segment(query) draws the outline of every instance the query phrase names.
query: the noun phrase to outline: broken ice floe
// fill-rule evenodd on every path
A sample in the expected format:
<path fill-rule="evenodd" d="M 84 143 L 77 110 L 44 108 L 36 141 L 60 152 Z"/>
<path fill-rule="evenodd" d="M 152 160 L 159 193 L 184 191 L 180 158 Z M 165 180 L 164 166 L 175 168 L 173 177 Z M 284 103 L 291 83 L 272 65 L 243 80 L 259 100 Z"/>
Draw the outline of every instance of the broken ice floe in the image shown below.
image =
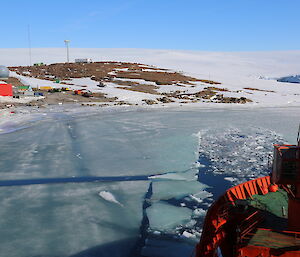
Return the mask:
<path fill-rule="evenodd" d="M 173 198 L 178 199 L 197 193 L 203 190 L 203 189 L 207 188 L 207 186 L 197 181 L 154 181 L 153 184 L 153 194 L 151 200 L 155 201 L 160 200 L 168 200 Z"/>
<path fill-rule="evenodd" d="M 205 216 L 206 212 L 207 211 L 201 208 L 198 208 L 194 210 L 193 213 L 192 217 L 194 218 L 198 218 L 202 216 Z"/>
<path fill-rule="evenodd" d="M 206 191 L 201 191 L 197 193 L 192 195 L 189 195 L 189 198 L 194 201 L 198 203 L 202 203 L 204 199 L 208 199 L 208 198 L 213 196 L 212 194 Z"/>
<path fill-rule="evenodd" d="M 117 200 L 113 194 L 107 191 L 101 191 L 100 193 L 99 191 L 99 196 L 105 200 L 109 202 L 115 203 L 123 207 L 123 204 L 122 204 Z"/>
<path fill-rule="evenodd" d="M 224 177 L 224 179 L 233 183 L 237 181 L 237 179 L 232 177 Z"/>
<path fill-rule="evenodd" d="M 151 229 L 154 230 L 166 232 L 173 232 L 175 228 L 182 225 L 186 225 L 191 219 L 192 212 L 193 211 L 188 208 L 184 207 L 177 207 L 164 202 L 158 202 L 153 204 L 151 204 L 153 205 L 146 209 L 147 215 L 149 219 L 149 224 Z"/>
<path fill-rule="evenodd" d="M 217 131 L 209 130 L 203 131 L 199 136 L 200 140 L 199 153 L 200 163 L 202 159 L 206 159 L 208 172 L 221 173 L 233 176 L 231 177 L 227 176 L 225 179 L 234 183 L 239 183 L 256 177 L 268 175 L 272 152 L 274 143 L 282 143 L 283 141 L 281 136 L 270 130 L 258 128 L 247 128 L 247 131 L 232 128 L 224 131 Z"/>
<path fill-rule="evenodd" d="M 150 205 L 145 211 L 149 221 L 148 234 L 147 238 L 154 236 L 159 232 L 162 235 L 168 237 L 180 237 L 180 240 L 186 240 L 192 238 L 196 238 L 199 240 L 200 233 L 199 218 L 203 219 L 206 211 L 200 207 L 207 208 L 207 206 L 203 202 L 204 199 L 212 196 L 213 195 L 205 190 L 208 186 L 198 181 L 195 175 L 196 169 L 192 169 L 185 172 L 170 173 L 149 177 L 152 181 L 152 192 L 151 197 L 147 200 Z M 192 236 L 187 237 L 183 235 L 184 232 L 188 233 Z"/>
<path fill-rule="evenodd" d="M 199 182 L 197 174 L 198 170 L 193 167 L 187 171 L 177 172 L 172 172 L 160 175 L 152 176 L 148 179 L 152 180 L 151 189 L 151 196 L 147 199 L 145 199 L 149 206 L 145 211 L 149 224 L 147 231 L 148 234 L 147 239 L 151 238 L 159 233 L 162 236 L 169 238 L 178 237 L 182 240 L 197 238 L 199 241 L 200 229 L 198 218 L 202 219 L 205 212 L 201 207 L 205 208 L 208 206 L 203 203 L 204 199 L 212 196 L 213 195 L 205 190 L 208 186 Z M 185 231 L 185 235 L 190 234 L 189 238 L 183 235 Z M 145 248 L 149 250 L 149 246 Z"/>

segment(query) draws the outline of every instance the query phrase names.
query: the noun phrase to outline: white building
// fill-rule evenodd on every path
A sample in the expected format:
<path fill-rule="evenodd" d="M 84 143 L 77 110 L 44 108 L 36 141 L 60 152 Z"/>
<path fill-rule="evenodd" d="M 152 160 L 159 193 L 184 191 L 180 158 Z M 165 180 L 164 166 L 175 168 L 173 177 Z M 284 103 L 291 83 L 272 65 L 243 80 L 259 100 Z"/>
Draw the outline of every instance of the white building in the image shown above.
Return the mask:
<path fill-rule="evenodd" d="M 92 59 L 90 58 L 84 58 L 80 59 L 75 59 L 75 63 L 92 63 Z"/>

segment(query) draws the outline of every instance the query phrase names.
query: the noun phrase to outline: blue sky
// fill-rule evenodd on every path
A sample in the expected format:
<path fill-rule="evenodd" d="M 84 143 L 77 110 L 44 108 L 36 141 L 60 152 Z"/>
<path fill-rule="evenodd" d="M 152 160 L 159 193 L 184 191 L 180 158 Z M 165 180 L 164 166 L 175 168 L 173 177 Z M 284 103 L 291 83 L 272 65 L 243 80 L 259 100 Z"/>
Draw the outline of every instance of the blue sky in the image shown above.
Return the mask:
<path fill-rule="evenodd" d="M 0 48 L 23 48 L 28 47 L 28 25 L 30 25 L 32 47 L 64 47 L 64 39 L 71 39 L 70 46 L 84 48 L 142 48 L 165 49 L 207 50 L 214 51 L 249 51 L 272 50 L 298 50 L 300 46 L 300 0 L 173 0 L 84 0 L 60 0 L 42 1 L 30 0 L 24 1 L 16 0 L 14 1 L 1 1 L 1 35 Z"/>

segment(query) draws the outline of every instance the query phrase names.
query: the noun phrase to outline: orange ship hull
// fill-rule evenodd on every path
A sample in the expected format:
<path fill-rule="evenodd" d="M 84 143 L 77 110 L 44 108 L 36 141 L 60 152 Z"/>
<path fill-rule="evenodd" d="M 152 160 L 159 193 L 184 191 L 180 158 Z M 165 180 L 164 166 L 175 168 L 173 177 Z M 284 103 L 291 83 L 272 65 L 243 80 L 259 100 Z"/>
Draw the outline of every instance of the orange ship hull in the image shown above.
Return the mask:
<path fill-rule="evenodd" d="M 263 198 L 267 195 L 274 196 L 271 184 L 270 177 L 266 177 L 258 178 L 235 186 L 226 191 L 208 210 L 204 223 L 201 240 L 196 247 L 196 257 L 206 257 L 221 256 L 225 257 L 242 256 L 252 257 L 283 256 L 300 256 L 300 238 L 300 232 L 273 229 L 269 224 L 261 226 L 267 216 L 284 223 L 284 212 L 282 217 L 278 217 L 263 209 L 254 208 L 246 204 L 248 200 L 255 202 L 252 197 L 257 196 Z M 275 204 L 272 199 L 270 204 Z M 285 212 L 284 206 L 282 209 Z"/>

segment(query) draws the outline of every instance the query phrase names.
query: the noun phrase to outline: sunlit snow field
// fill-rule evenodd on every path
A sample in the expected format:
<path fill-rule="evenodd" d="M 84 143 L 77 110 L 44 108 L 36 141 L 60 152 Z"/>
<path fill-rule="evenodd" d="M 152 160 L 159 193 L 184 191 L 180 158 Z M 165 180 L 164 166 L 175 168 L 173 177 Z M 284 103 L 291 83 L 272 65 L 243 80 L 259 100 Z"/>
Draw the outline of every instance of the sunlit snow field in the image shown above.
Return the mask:
<path fill-rule="evenodd" d="M 120 111 L 102 111 L 94 109 L 82 109 L 81 112 L 53 110 L 42 113 L 36 112 L 27 122 L 2 124 L 0 132 L 0 170 L 1 178 L 0 197 L 1 201 L 0 218 L 0 255 L 8 257 L 109 256 L 190 256 L 201 233 L 201 227 L 205 212 L 213 200 L 229 186 L 259 176 L 268 175 L 268 164 L 273 143 L 295 143 L 299 121 L 299 108 L 266 108 L 242 110 L 216 109 L 159 109 L 155 110 L 137 109 L 124 109 Z M 70 179 L 71 183 L 62 183 L 64 178 Z M 86 181 L 91 177 L 96 178 L 91 181 Z"/>

